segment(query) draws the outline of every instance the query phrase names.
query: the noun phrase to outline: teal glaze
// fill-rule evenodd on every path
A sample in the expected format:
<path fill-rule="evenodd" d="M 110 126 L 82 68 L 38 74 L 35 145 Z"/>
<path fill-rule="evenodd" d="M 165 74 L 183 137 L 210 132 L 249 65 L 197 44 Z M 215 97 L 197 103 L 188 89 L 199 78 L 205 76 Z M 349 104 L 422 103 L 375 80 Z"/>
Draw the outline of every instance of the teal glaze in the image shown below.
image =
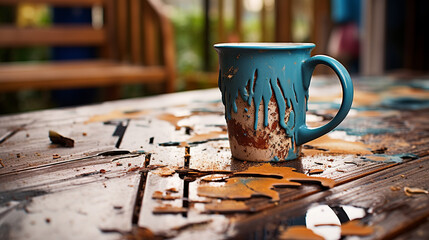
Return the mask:
<path fill-rule="evenodd" d="M 429 99 L 422 99 L 411 97 L 401 97 L 399 98 L 388 98 L 384 99 L 381 103 L 382 106 L 388 108 L 402 110 L 418 110 L 425 109 L 429 108 Z"/>
<path fill-rule="evenodd" d="M 338 111 L 337 115 L 329 122 L 325 125 L 314 129 L 309 129 L 305 124 L 301 125 L 298 131 L 298 135 L 297 144 L 300 145 L 307 142 L 319 137 L 323 135 L 332 130 L 342 122 L 348 113 L 351 107 L 353 99 L 353 86 L 351 78 L 344 66 L 334 59 L 330 57 L 322 55 L 318 55 L 311 58 L 304 62 L 303 67 L 303 79 L 306 89 L 308 89 L 310 83 L 311 75 L 315 67 L 319 64 L 323 64 L 333 69 L 340 81 L 342 87 L 343 95 L 342 102 Z"/>
<path fill-rule="evenodd" d="M 388 133 L 392 133 L 396 131 L 395 129 L 391 128 L 352 128 L 342 127 L 341 125 L 335 129 L 339 131 L 344 131 L 347 135 L 360 136 L 364 136 L 369 134 L 376 135 L 384 134 Z M 361 120 L 363 119 L 358 119 Z"/>
<path fill-rule="evenodd" d="M 296 159 L 299 153 L 295 150 L 295 145 L 301 145 L 325 134 L 337 126 L 346 116 L 351 107 L 353 96 L 353 86 L 350 76 L 344 67 L 335 59 L 321 55 L 310 57 L 310 53 L 315 45 L 311 43 L 296 44 L 286 43 L 233 43 L 229 44 L 218 44 L 214 45 L 219 57 L 220 68 L 218 85 L 222 95 L 222 101 L 225 107 L 225 116 L 227 121 L 231 119 L 232 111 L 237 113 L 236 99 L 240 97 L 250 106 L 253 101 L 256 114 L 262 102 L 264 116 L 263 125 L 268 126 L 268 104 L 273 94 L 276 100 L 279 111 L 279 124 L 286 132 L 287 136 L 291 138 L 293 143 L 287 159 Z M 327 124 L 319 128 L 309 129 L 305 124 L 305 113 L 307 109 L 308 90 L 312 73 L 317 64 L 323 64 L 332 68 L 340 79 L 343 91 L 343 100 L 337 115 Z M 293 108 L 286 123 L 284 119 L 287 108 Z M 254 129 L 257 130 L 258 114 L 254 115 Z"/>

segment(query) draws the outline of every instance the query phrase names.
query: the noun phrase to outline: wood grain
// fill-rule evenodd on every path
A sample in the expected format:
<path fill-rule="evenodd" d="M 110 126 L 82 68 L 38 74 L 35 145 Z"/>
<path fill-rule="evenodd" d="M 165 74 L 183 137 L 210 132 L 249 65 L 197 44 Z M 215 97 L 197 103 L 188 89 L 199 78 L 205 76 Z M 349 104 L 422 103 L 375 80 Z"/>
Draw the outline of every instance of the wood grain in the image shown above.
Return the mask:
<path fill-rule="evenodd" d="M 48 110 L 0 117 L 0 133 L 11 135 L 0 144 L 0 157 L 5 167 L 0 167 L 0 233 L 4 236 L 22 238 L 40 238 L 43 234 L 58 238 L 72 234 L 79 237 L 116 238 L 135 235 L 138 229 L 161 238 L 256 238 L 275 239 L 296 219 L 303 219 L 309 208 L 322 205 L 333 207 L 346 205 L 362 208 L 367 212 L 361 221 L 376 231 L 363 239 L 392 239 L 427 238 L 428 195 L 423 193 L 409 196 L 404 192 L 405 186 L 429 191 L 429 160 L 427 142 L 429 135 L 427 121 L 428 113 L 425 109 L 393 111 L 377 104 L 371 105 L 371 113 L 356 108 L 330 137 L 363 144 L 371 155 L 404 156 L 395 162 L 371 161 L 357 154 L 333 154 L 329 150 L 311 149 L 311 142 L 299 160 L 271 163 L 276 167 L 291 167 L 304 174 L 318 168 L 324 172 L 312 176 L 332 178 L 336 185 L 330 189 L 308 182 L 293 188 L 274 188 L 280 195 L 280 201 L 274 202 L 266 197 L 254 197 L 239 203 L 247 208 L 246 213 L 230 211 L 226 214 L 211 214 L 205 205 L 223 204 L 217 199 L 198 196 L 198 188 L 202 183 L 201 177 L 207 174 L 242 171 L 259 164 L 232 159 L 227 138 L 210 138 L 224 134 L 226 129 L 219 89 L 210 89 L 119 101 L 74 108 Z M 61 148 L 50 143 L 48 136 L 49 129 L 75 140 L 75 148 Z M 307 121 L 326 121 L 330 118 L 322 108 L 310 111 Z M 370 129 L 387 130 L 363 135 L 345 134 L 348 129 L 357 131 Z M 169 204 L 180 212 L 154 214 L 154 210 Z M 376 92 L 368 82 L 362 81 L 357 87 Z M 127 123 L 122 135 L 113 134 L 122 122 Z M 381 96 L 389 95 L 389 85 L 384 87 Z M 121 151 L 116 155 L 102 155 L 107 151 Z M 159 198 L 159 191 L 165 197 L 169 191 L 171 198 Z M 320 90 L 321 82 L 315 82 L 316 92 Z M 53 159 L 54 154 L 60 155 L 61 159 Z M 210 183 L 221 186 L 222 182 Z"/>
<path fill-rule="evenodd" d="M 71 88 L 95 86 L 108 86 L 127 83 L 148 83 L 161 82 L 166 78 L 166 73 L 163 67 L 158 66 L 144 67 L 113 63 L 103 65 L 96 63 L 92 64 L 82 63 L 73 63 L 69 64 L 65 63 L 51 65 L 47 64 L 36 66 L 23 66 L 23 70 L 14 71 L 10 71 L 9 67 L 5 66 L 0 66 L 0 91 L 11 91 L 19 89 L 52 89 Z M 12 68 L 17 70 L 17 66 Z"/>
<path fill-rule="evenodd" d="M 8 47 L 29 46 L 68 46 L 72 45 L 77 46 L 98 46 L 106 41 L 106 33 L 104 29 L 95 29 L 90 26 L 55 26 L 47 28 L 24 28 L 6 27 L 0 27 L 0 46 Z"/>
<path fill-rule="evenodd" d="M 95 64 L 87 61 L 77 63 L 65 64 L 49 63 L 28 65 L 19 63 L 0 64 L 0 91 L 18 91 L 24 89 L 58 89 L 88 87 L 110 87 L 112 98 L 116 99 L 120 97 L 118 85 L 139 83 L 158 86 L 163 83 L 162 92 L 173 92 L 176 88 L 175 49 L 173 28 L 162 3 L 158 2 L 131 0 L 80 0 L 76 1 L 62 0 L 37 0 L 36 3 L 46 3 L 58 6 L 72 7 L 77 6 L 91 6 L 96 5 L 104 10 L 104 20 L 102 28 L 94 28 L 89 25 L 55 25 L 43 28 L 19 28 L 12 26 L 0 26 L 0 46 L 7 47 L 38 46 L 90 46 L 99 47 L 100 55 Z M 107 58 L 111 65 L 106 66 L 97 62 Z M 0 4 L 16 4 L 20 1 L 2 1 Z M 143 48 L 145 56 L 144 61 L 142 55 Z M 143 10 L 143 17 L 140 15 Z"/>
<path fill-rule="evenodd" d="M 416 166 L 415 162 L 411 162 L 396 166 L 388 171 L 381 171 L 377 173 L 363 177 L 352 182 L 307 197 L 254 215 L 242 221 L 236 223 L 235 229 L 239 233 L 233 237 L 243 237 L 248 238 L 255 235 L 259 236 L 264 233 L 258 231 L 270 230 L 272 234 L 275 234 L 277 228 L 284 224 L 284 220 L 306 214 L 306 210 L 316 203 L 334 206 L 341 205 L 351 205 L 367 209 L 371 209 L 372 213 L 368 214 L 364 219 L 365 222 L 377 228 L 377 230 L 369 239 L 390 239 L 407 230 L 408 227 L 425 219 L 429 216 L 428 203 L 428 195 L 424 195 L 409 197 L 402 191 L 393 191 L 389 188 L 394 185 L 402 186 L 413 186 L 428 189 L 429 187 L 427 181 L 419 181 L 428 178 L 429 158 L 423 158 L 420 162 L 421 168 Z M 249 226 L 258 226 L 255 231 L 249 231 Z M 400 176 L 404 174 L 408 174 L 406 178 Z M 264 216 L 270 216 L 269 220 Z"/>

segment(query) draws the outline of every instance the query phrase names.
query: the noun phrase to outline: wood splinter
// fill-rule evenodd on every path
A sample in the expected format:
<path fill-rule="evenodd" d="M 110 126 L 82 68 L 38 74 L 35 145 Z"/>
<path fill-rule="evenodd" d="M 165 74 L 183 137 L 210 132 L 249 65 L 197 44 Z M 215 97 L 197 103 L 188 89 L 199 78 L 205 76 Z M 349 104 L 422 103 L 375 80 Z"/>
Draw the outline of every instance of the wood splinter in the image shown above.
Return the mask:
<path fill-rule="evenodd" d="M 54 131 L 50 130 L 49 131 L 49 137 L 52 143 L 60 145 L 64 147 L 74 147 L 74 140 L 70 138 L 65 137 Z"/>
<path fill-rule="evenodd" d="M 418 188 L 404 187 L 404 193 L 408 196 L 412 196 L 414 194 L 429 194 L 429 192 L 426 190 Z"/>

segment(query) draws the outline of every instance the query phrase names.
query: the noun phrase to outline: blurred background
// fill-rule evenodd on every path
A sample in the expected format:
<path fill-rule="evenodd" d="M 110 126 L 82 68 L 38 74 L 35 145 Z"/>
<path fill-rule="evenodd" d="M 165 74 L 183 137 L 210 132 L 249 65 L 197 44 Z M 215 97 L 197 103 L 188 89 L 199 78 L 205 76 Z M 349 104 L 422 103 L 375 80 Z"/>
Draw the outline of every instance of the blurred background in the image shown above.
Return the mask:
<path fill-rule="evenodd" d="M 29 1 L 2 0 L 0 4 L 0 114 L 4 114 L 58 107 L 74 106 L 110 100 L 146 96 L 162 93 L 214 87 L 217 86 L 217 57 L 212 45 L 221 42 L 313 42 L 317 45 L 311 54 L 326 54 L 338 59 L 354 76 L 386 76 L 403 79 L 428 78 L 429 66 L 429 26 L 429 1 L 421 0 L 232 0 L 38 0 Z M 331 70 L 320 66 L 314 74 L 332 74 Z"/>

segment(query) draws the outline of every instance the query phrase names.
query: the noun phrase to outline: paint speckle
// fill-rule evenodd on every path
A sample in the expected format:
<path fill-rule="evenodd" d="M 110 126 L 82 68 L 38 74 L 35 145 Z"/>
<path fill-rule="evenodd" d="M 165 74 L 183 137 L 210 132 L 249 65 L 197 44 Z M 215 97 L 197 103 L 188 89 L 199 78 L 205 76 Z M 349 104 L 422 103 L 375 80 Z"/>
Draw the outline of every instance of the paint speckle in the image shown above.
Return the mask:
<path fill-rule="evenodd" d="M 325 171 L 321 169 L 313 169 L 309 171 L 309 175 L 318 174 L 322 173 Z"/>
<path fill-rule="evenodd" d="M 153 213 L 154 214 L 175 214 L 186 213 L 187 211 L 187 209 L 186 208 L 173 206 L 170 204 L 166 204 L 154 208 Z"/>
<path fill-rule="evenodd" d="M 307 147 L 303 149 L 303 153 L 310 156 L 323 153 L 332 155 L 335 154 L 351 154 L 370 155 L 372 154 L 370 146 L 365 144 L 361 142 L 357 142 L 347 141 L 340 139 L 336 139 L 332 138 L 327 135 L 321 137 L 307 143 L 306 144 Z"/>

